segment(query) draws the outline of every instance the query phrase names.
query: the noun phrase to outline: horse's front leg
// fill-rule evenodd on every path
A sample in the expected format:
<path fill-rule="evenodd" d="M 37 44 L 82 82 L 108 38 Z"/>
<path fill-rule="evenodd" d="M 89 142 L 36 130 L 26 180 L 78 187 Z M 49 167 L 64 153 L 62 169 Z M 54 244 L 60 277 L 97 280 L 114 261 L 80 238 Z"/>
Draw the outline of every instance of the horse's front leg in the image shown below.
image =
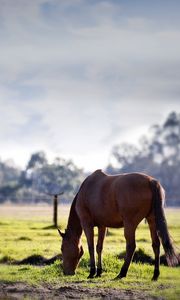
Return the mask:
<path fill-rule="evenodd" d="M 98 227 L 98 239 L 96 249 L 98 257 L 97 270 L 97 272 L 96 277 L 100 277 L 102 273 L 102 255 L 103 243 L 106 231 L 106 227 L 102 226 L 100 227 Z"/>
<path fill-rule="evenodd" d="M 96 273 L 95 261 L 94 250 L 94 227 L 91 225 L 86 226 L 88 225 L 84 226 L 83 227 L 84 231 L 87 239 L 88 247 L 90 258 L 90 273 L 88 277 L 89 278 L 93 278 Z"/>

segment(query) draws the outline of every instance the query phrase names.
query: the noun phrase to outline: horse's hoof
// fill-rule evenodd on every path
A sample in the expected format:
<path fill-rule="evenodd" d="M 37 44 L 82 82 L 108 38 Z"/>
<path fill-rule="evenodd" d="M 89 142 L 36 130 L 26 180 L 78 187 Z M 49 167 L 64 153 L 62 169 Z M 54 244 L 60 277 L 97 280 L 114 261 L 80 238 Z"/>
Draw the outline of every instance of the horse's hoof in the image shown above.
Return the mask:
<path fill-rule="evenodd" d="M 120 271 L 120 272 L 116 278 L 117 279 L 121 279 L 125 277 L 126 277 L 127 273 L 127 269 L 123 267 L 122 267 Z"/>
<path fill-rule="evenodd" d="M 154 275 L 151 280 L 153 281 L 157 281 L 159 276 L 160 275 L 156 276 L 158 275 Z"/>
<path fill-rule="evenodd" d="M 94 278 L 94 275 L 90 274 L 89 275 L 87 278 L 87 279 L 91 279 Z"/>
<path fill-rule="evenodd" d="M 157 281 L 160 274 L 159 270 L 157 269 L 155 269 L 154 272 L 152 279 L 152 281 Z"/>
<path fill-rule="evenodd" d="M 96 278 L 97 277 L 101 277 L 102 272 L 102 268 L 97 268 Z"/>
<path fill-rule="evenodd" d="M 91 268 L 90 271 L 90 273 L 88 277 L 87 276 L 88 279 L 93 278 L 94 278 L 94 277 L 96 273 L 96 268 Z"/>
<path fill-rule="evenodd" d="M 158 280 L 158 276 L 153 276 L 152 279 L 152 281 L 157 281 Z"/>
<path fill-rule="evenodd" d="M 119 280 L 126 277 L 126 275 L 119 274 L 113 279 L 115 280 Z"/>
<path fill-rule="evenodd" d="M 119 275 L 115 277 L 114 280 L 120 280 L 121 278 Z"/>

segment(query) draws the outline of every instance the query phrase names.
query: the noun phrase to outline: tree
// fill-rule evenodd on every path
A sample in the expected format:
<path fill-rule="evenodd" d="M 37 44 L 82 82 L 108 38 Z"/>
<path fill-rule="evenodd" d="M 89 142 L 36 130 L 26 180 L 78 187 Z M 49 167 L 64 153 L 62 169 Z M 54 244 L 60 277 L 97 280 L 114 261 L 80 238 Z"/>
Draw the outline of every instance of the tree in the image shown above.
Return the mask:
<path fill-rule="evenodd" d="M 150 174 L 160 180 L 166 191 L 167 195 L 167 204 L 180 205 L 180 186 L 179 182 L 180 174 L 180 114 L 173 112 L 168 115 L 168 117 L 162 125 L 158 124 L 152 126 L 149 131 L 148 136 L 141 137 L 138 149 L 133 144 L 122 144 L 114 146 L 111 153 L 111 164 L 107 167 L 107 171 L 113 174 L 119 172 L 121 173 L 126 172 L 142 172 Z"/>
<path fill-rule="evenodd" d="M 47 164 L 37 169 L 36 170 L 33 174 L 33 188 L 41 194 L 41 195 L 46 193 L 57 194 L 61 191 L 64 191 L 64 195 L 67 199 L 72 200 L 74 194 L 76 193 L 81 182 L 83 177 L 83 172 L 82 170 L 77 168 L 73 162 L 68 160 L 69 161 L 63 160 L 65 159 L 56 158 L 54 162 L 51 164 Z"/>
<path fill-rule="evenodd" d="M 31 156 L 26 168 L 26 170 L 33 170 L 33 169 L 41 167 L 47 164 L 47 160 L 46 155 L 44 152 L 45 151 L 38 151 L 40 152 L 33 153 Z"/>
<path fill-rule="evenodd" d="M 19 187 L 19 177 L 21 173 L 21 171 L 12 164 L 8 162 L 4 162 L 0 161 L 0 202 L 3 202 L 8 199 L 13 198 L 15 202 L 16 201 L 17 201 L 15 194 Z"/>
<path fill-rule="evenodd" d="M 0 162 L 0 202 L 7 200 L 10 200 L 14 202 L 27 202 L 25 203 L 44 201 L 51 202 L 51 198 L 46 194 L 51 193 L 56 194 L 60 191 L 64 191 L 63 197 L 63 201 L 72 201 L 81 183 L 84 178 L 83 170 L 77 168 L 75 164 L 71 161 L 60 158 L 56 158 L 52 164 L 49 163 L 44 152 L 40 151 L 32 154 L 27 164 L 26 170 L 19 170 L 14 167 L 11 167 L 4 163 Z"/>

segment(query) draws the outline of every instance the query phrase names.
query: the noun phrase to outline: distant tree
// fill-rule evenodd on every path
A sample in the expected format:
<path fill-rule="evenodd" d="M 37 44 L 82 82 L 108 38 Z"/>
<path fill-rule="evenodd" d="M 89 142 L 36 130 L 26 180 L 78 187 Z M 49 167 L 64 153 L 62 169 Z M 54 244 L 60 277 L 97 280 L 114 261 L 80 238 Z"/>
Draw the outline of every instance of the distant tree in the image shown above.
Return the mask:
<path fill-rule="evenodd" d="M 162 125 L 155 125 L 150 128 L 148 136 L 145 136 L 140 139 L 139 148 L 131 144 L 122 144 L 114 146 L 111 153 L 111 162 L 107 167 L 107 171 L 111 173 L 124 172 L 144 172 L 154 176 L 161 181 L 165 188 L 167 193 L 167 203 L 173 205 L 180 205 L 180 186 L 179 182 L 180 176 L 180 115 L 172 111 Z"/>
<path fill-rule="evenodd" d="M 46 154 L 42 151 L 38 151 L 40 152 L 33 153 L 30 158 L 28 162 L 25 170 L 22 170 L 20 178 L 20 183 L 22 186 L 27 188 L 27 189 L 32 187 L 33 181 L 33 175 L 36 170 L 41 167 L 45 166 L 48 162 L 46 156 Z"/>
<path fill-rule="evenodd" d="M 47 164 L 37 169 L 36 170 L 33 175 L 33 188 L 41 194 L 56 194 L 62 191 L 64 192 L 63 198 L 64 197 L 70 201 L 72 200 L 74 194 L 76 193 L 79 186 L 82 180 L 83 176 L 83 171 L 75 166 L 73 162 L 71 161 L 67 161 L 63 159 L 59 158 L 56 158 L 53 164 Z"/>
<path fill-rule="evenodd" d="M 112 150 L 112 154 L 114 157 L 114 158 L 118 163 L 119 167 L 123 169 L 124 167 L 128 167 L 131 166 L 134 161 L 135 158 L 139 155 L 139 151 L 137 147 L 132 144 L 124 143 L 122 143 L 122 144 L 118 146 L 114 146 Z"/>
<path fill-rule="evenodd" d="M 26 170 L 30 170 L 41 167 L 47 164 L 48 160 L 47 162 L 46 154 L 42 151 L 38 151 L 40 152 L 33 153 L 31 156 L 26 168 Z"/>
<path fill-rule="evenodd" d="M 51 193 L 57 193 L 60 191 L 64 191 L 63 198 L 64 201 L 71 201 L 76 193 L 80 184 L 84 178 L 84 174 L 82 169 L 77 168 L 75 164 L 71 161 L 60 158 L 56 158 L 52 164 L 49 163 L 44 152 L 42 150 L 31 155 L 26 167 L 25 170 L 20 170 L 6 164 L 7 163 L 0 162 L 0 202 L 10 200 L 14 202 L 27 202 L 25 203 L 43 201 L 51 202 L 51 197 L 46 194 Z"/>
<path fill-rule="evenodd" d="M 19 169 L 12 164 L 9 164 L 9 162 L 4 162 L 0 161 L 0 202 L 3 202 L 8 199 L 13 198 L 15 202 L 16 200 L 15 194 L 19 186 L 19 179 L 21 172 Z"/>

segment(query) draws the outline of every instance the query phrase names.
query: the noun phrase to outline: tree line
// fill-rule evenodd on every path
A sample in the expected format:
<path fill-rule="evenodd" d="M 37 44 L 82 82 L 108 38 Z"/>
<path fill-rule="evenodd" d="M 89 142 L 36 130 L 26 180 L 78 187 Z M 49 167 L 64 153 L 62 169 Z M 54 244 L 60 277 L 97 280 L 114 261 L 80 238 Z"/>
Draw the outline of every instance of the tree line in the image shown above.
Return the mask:
<path fill-rule="evenodd" d="M 62 201 L 68 201 L 72 200 L 78 189 L 81 183 L 84 178 L 84 174 L 83 170 L 78 168 L 71 160 L 66 160 L 61 158 L 57 158 L 50 164 L 47 159 L 45 152 L 39 151 L 40 152 L 33 153 L 30 158 L 25 169 L 26 170 L 20 170 L 13 166 L 8 163 L 0 162 L 0 203 L 4 202 L 8 200 L 17 203 L 25 202 L 26 203 L 33 203 L 45 201 L 46 202 L 50 202 L 51 200 L 50 194 L 59 194 L 60 192 L 64 192 Z"/>
<path fill-rule="evenodd" d="M 107 166 L 105 171 L 109 174 L 132 172 L 142 172 L 153 176 L 161 182 L 166 191 L 167 205 L 176 206 L 180 206 L 180 114 L 172 111 L 167 117 L 163 124 L 156 124 L 152 126 L 146 136 L 142 136 L 137 146 L 130 143 L 122 143 L 113 147 L 110 156 L 110 162 Z M 50 164 L 47 159 L 46 155 L 42 150 L 32 154 L 25 169 L 21 170 L 9 163 L 0 161 L 0 203 L 9 200 L 16 203 L 22 202 L 31 203 L 44 201 L 49 202 L 51 201 L 49 194 L 56 194 L 63 191 L 62 201 L 71 201 L 78 190 L 79 186 L 87 175 L 84 171 L 76 166 L 73 161 L 57 158 Z"/>
<path fill-rule="evenodd" d="M 163 124 L 156 124 L 151 127 L 147 136 L 143 136 L 140 140 L 138 146 L 128 143 L 124 143 L 113 147 L 111 155 L 111 162 L 107 167 L 107 172 L 112 174 L 116 173 L 137 172 L 143 172 L 155 177 L 161 182 L 166 192 L 166 201 L 167 205 L 180 206 L 180 114 L 173 112 L 168 115 L 168 116 Z"/>

